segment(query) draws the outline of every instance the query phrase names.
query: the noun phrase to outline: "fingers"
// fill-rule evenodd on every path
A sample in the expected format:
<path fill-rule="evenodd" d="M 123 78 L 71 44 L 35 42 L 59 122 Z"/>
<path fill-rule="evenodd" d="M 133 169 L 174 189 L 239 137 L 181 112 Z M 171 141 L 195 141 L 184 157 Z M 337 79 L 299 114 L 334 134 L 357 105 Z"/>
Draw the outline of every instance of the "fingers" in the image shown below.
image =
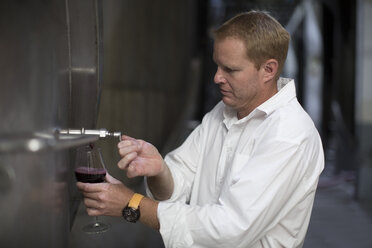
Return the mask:
<path fill-rule="evenodd" d="M 87 213 L 91 216 L 95 216 L 102 215 L 102 213 L 101 209 L 103 209 L 100 202 L 99 201 L 99 192 L 102 192 L 95 187 L 91 187 L 96 185 L 95 184 L 85 183 L 83 183 L 79 182 L 75 185 L 82 191 L 84 198 L 84 205 L 85 203 Z"/>
<path fill-rule="evenodd" d="M 83 189 L 86 191 L 82 191 L 84 198 L 84 204 L 86 208 L 88 215 L 95 216 L 101 215 L 116 216 L 121 216 L 122 210 L 129 200 L 133 192 L 122 184 L 118 185 L 119 184 L 99 183 L 102 190 L 98 192 L 94 192 L 92 185 L 88 183 L 78 183 L 79 189 Z"/>
<path fill-rule="evenodd" d="M 121 138 L 122 142 L 124 140 L 135 140 L 135 138 L 125 135 L 122 135 Z"/>
<path fill-rule="evenodd" d="M 136 157 L 137 159 L 137 152 L 131 152 L 133 153 L 129 153 L 122 158 L 118 163 L 118 167 L 123 170 L 128 168 L 127 167 L 132 163 L 132 162 Z"/>
<path fill-rule="evenodd" d="M 137 176 L 136 169 L 137 168 L 133 165 L 129 165 L 127 169 L 127 176 L 128 178 L 132 178 Z"/>
<path fill-rule="evenodd" d="M 123 183 L 110 175 L 111 174 L 106 173 L 106 177 L 105 178 L 108 183 L 117 184 L 121 184 Z"/>
<path fill-rule="evenodd" d="M 119 168 L 124 170 L 133 160 L 137 158 L 139 150 L 140 150 L 140 144 L 137 140 L 133 139 L 126 139 L 118 143 L 118 149 L 119 153 L 122 158 L 119 162 L 118 165 Z"/>
<path fill-rule="evenodd" d="M 90 216 L 100 216 L 104 214 L 99 210 L 94 208 L 90 208 L 86 207 L 87 214 Z"/>
<path fill-rule="evenodd" d="M 142 167 L 141 166 L 137 166 L 132 163 L 132 164 L 129 165 L 127 169 L 127 176 L 128 178 L 132 178 L 137 176 L 141 176 L 143 175 L 141 169 Z"/>
<path fill-rule="evenodd" d="M 125 154 L 130 152 L 137 151 L 140 149 L 140 142 L 138 140 L 132 139 L 125 139 L 127 140 L 123 140 L 118 143 L 118 148 L 120 153 L 123 153 L 120 155 L 125 155 Z"/>
<path fill-rule="evenodd" d="M 83 192 L 90 193 L 95 193 L 103 191 L 107 186 L 107 183 L 87 183 L 77 182 L 76 184 L 77 188 Z"/>
<path fill-rule="evenodd" d="M 106 201 L 107 201 L 105 192 L 105 186 L 101 184 L 101 187 L 97 188 L 98 187 L 93 187 L 91 186 L 96 186 L 96 184 L 84 183 L 79 183 L 81 182 L 77 183 L 78 188 L 81 190 L 84 197 L 84 204 L 86 208 L 88 215 L 93 216 L 105 215 L 106 213 L 107 208 Z"/>
<path fill-rule="evenodd" d="M 103 212 L 104 206 L 101 205 L 103 204 L 93 199 L 88 198 L 84 198 L 84 204 L 86 208 L 86 210 L 89 216 L 96 216 L 103 215 Z"/>

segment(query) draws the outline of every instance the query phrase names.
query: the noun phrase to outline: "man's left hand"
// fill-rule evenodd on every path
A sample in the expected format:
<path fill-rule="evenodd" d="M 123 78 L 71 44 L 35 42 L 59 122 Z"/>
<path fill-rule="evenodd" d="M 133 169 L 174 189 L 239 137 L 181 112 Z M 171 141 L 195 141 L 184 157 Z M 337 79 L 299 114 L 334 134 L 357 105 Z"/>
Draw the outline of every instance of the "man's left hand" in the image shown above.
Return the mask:
<path fill-rule="evenodd" d="M 122 216 L 122 212 L 123 208 L 127 205 L 134 192 L 128 188 L 118 180 L 107 174 L 106 177 L 106 182 L 102 183 L 87 183 L 77 182 L 77 186 L 83 194 L 84 198 L 84 202 L 88 215 L 93 216 L 105 215 L 108 216 Z"/>

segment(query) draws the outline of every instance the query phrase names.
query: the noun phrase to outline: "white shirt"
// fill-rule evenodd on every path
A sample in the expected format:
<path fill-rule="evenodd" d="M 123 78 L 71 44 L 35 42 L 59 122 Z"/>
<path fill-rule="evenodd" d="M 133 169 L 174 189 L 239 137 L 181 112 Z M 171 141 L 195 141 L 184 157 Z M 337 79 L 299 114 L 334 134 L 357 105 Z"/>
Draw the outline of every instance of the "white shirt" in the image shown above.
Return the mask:
<path fill-rule="evenodd" d="M 324 158 L 320 137 L 311 119 L 301 107 L 296 98 L 294 80 L 281 78 L 278 82 L 278 93 L 262 104 L 243 119 L 238 120 L 235 111 L 219 102 L 212 111 L 205 115 L 202 122 L 191 134 L 181 146 L 166 156 L 165 160 L 171 171 L 175 185 L 173 194 L 170 199 L 159 203 L 158 212 L 161 234 L 166 247 L 225 247 L 229 248 L 248 247 L 302 247 L 309 221 L 319 176 L 324 166 Z M 148 187 L 147 192 L 151 196 Z"/>

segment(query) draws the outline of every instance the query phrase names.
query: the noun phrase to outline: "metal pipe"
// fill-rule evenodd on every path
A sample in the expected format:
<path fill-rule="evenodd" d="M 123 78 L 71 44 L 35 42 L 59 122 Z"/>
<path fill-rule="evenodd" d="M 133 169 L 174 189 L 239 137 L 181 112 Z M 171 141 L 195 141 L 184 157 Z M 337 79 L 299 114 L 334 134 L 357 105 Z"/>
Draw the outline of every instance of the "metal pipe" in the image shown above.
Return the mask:
<path fill-rule="evenodd" d="M 76 135 L 95 135 L 100 137 L 101 138 L 105 138 L 109 136 L 114 137 L 118 137 L 120 141 L 121 139 L 121 132 L 110 132 L 106 129 L 88 129 L 83 128 L 79 129 L 62 129 L 58 130 L 58 133 L 63 135 L 67 134 Z"/>

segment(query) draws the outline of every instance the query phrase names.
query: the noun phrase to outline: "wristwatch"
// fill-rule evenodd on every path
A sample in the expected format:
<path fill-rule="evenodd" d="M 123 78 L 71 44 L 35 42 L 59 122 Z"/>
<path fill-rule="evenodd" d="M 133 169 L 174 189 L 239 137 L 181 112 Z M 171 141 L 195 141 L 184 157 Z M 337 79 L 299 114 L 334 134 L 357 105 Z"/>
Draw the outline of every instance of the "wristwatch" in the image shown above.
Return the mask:
<path fill-rule="evenodd" d="M 134 223 L 136 223 L 138 219 L 139 221 L 140 216 L 140 212 L 139 207 L 141 201 L 144 196 L 140 194 L 136 193 L 135 193 L 130 200 L 127 206 L 123 209 L 122 214 L 124 219 L 129 222 Z"/>

